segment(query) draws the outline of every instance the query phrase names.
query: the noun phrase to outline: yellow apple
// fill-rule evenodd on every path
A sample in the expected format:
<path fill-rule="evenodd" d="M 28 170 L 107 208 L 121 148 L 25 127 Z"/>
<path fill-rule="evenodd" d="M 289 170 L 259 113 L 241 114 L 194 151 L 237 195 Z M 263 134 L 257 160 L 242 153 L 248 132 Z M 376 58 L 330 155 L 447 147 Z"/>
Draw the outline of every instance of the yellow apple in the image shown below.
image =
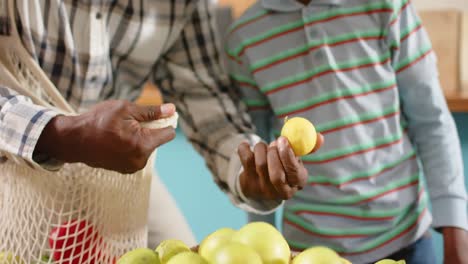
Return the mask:
<path fill-rule="evenodd" d="M 217 264 L 262 264 L 262 260 L 256 251 L 249 247 L 245 245 L 235 242 L 231 242 L 220 247 L 214 252 L 210 259 L 208 259 L 210 263 Z"/>
<path fill-rule="evenodd" d="M 259 254 L 264 264 L 288 264 L 290 260 L 291 252 L 288 244 L 284 238 L 278 230 L 270 224 L 262 222 L 254 222 L 246 225 L 236 232 L 232 238 L 232 241 L 240 243 L 252 248 Z"/>
<path fill-rule="evenodd" d="M 342 264 L 353 264 L 351 262 L 346 259 L 342 258 L 341 257 Z"/>
<path fill-rule="evenodd" d="M 406 264 L 406 261 L 404 260 L 397 261 L 389 259 L 384 259 L 382 260 L 381 260 L 375 263 L 376 264 Z"/>
<path fill-rule="evenodd" d="M 158 256 L 157 253 L 152 250 L 145 248 L 139 248 L 134 250 L 133 250 L 125 254 L 118 260 L 117 264 L 160 264 L 160 261 Z"/>
<path fill-rule="evenodd" d="M 292 264 L 343 264 L 343 262 L 339 255 L 334 251 L 328 248 L 324 247 L 313 247 L 304 251 L 298 255 L 293 259 Z"/>
<path fill-rule="evenodd" d="M 281 131 L 281 135 L 287 138 L 296 156 L 303 156 L 309 154 L 314 148 L 316 144 L 317 137 L 317 133 L 313 124 L 308 120 L 304 118 L 299 117 L 295 117 L 290 119 L 286 119 L 286 121 Z"/>
<path fill-rule="evenodd" d="M 205 259 L 196 253 L 192 252 L 184 252 L 179 254 L 178 254 L 170 259 L 167 263 L 168 264 L 209 264 Z"/>
<path fill-rule="evenodd" d="M 235 233 L 236 232 L 234 229 L 228 228 L 221 228 L 207 236 L 201 243 L 199 247 L 198 252 L 201 256 L 208 260 L 212 257 L 213 253 L 220 247 L 231 241 L 232 237 Z"/>
<path fill-rule="evenodd" d="M 166 240 L 160 243 L 156 249 L 157 250 L 155 250 L 158 255 L 161 262 L 161 264 L 166 264 L 170 258 L 182 252 L 185 252 L 190 251 L 190 248 L 181 241 L 179 240 L 172 239 L 170 240 Z"/>
<path fill-rule="evenodd" d="M 11 253 L 6 252 L 2 252 L 1 254 L 0 252 L 0 264 L 14 264 L 12 263 L 19 264 L 24 264 L 24 263 L 17 255 L 16 257 Z"/>

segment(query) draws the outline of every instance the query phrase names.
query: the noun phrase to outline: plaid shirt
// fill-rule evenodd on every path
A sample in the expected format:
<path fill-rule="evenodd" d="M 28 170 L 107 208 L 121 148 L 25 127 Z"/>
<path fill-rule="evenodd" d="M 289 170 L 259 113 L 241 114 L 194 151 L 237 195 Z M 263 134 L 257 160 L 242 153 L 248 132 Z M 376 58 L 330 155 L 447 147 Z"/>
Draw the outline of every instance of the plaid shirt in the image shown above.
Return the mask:
<path fill-rule="evenodd" d="M 211 8 L 208 0 L 177 0 L 165 1 L 143 0 L 117 0 L 113 1 L 97 0 L 43 0 L 39 1 L 19 0 L 0 0 L 0 35 L 10 36 L 12 20 L 16 24 L 23 45 L 68 102 L 80 113 L 99 102 L 111 99 L 122 99 L 133 100 L 137 98 L 145 82 L 152 81 L 158 85 L 167 101 L 175 103 L 181 118 L 181 126 L 198 152 L 203 155 L 219 186 L 230 195 L 234 202 L 239 203 L 240 199 L 236 191 L 240 163 L 233 153 L 240 142 L 258 140 L 251 132 L 251 125 L 242 105 L 238 104 L 237 96 L 232 91 L 230 82 L 221 65 Z M 24 161 L 31 166 L 44 167 L 44 162 L 37 162 L 39 158 L 33 156 L 35 145 L 44 127 L 57 113 L 34 104 L 31 100 L 10 88 L 0 84 L 0 150 L 11 159 Z M 14 5 L 15 17 L 8 16 L 7 5 Z M 3 157 L 0 162 L 7 160 Z"/>

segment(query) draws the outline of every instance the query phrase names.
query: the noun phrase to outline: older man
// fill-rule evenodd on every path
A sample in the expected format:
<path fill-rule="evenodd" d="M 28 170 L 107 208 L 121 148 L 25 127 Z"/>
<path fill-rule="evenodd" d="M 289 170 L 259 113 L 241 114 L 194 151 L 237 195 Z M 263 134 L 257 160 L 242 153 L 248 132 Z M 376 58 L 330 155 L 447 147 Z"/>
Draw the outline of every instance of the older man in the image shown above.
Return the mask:
<path fill-rule="evenodd" d="M 281 200 L 289 198 L 306 184 L 307 172 L 283 139 L 268 146 L 252 133 L 252 127 L 220 64 L 209 1 L 183 0 L 162 1 L 144 0 L 85 0 L 72 1 L 50 0 L 33 1 L 23 0 L 0 0 L 0 35 L 2 39 L 3 61 L 0 70 L 16 72 L 15 82 L 10 82 L 7 73 L 0 80 L 0 150 L 3 154 L 0 167 L 8 171 L 8 179 L 0 183 L 0 200 L 15 202 L 14 194 L 8 191 L 10 184 L 17 184 L 14 172 L 29 168 L 28 175 L 41 171 L 62 171 L 67 164 L 85 164 L 89 167 L 127 174 L 138 172 L 144 167 L 155 148 L 174 138 L 174 128 L 153 129 L 142 126 L 141 122 L 148 122 L 171 116 L 175 111 L 174 105 L 143 107 L 130 102 L 137 98 L 144 83 L 151 79 L 162 91 L 166 100 L 174 103 L 181 118 L 181 126 L 197 150 L 204 156 L 217 184 L 242 208 L 276 208 Z M 0 223 L 6 222 L 5 211 L 9 211 L 8 224 L 22 220 L 20 213 L 0 202 Z M 20 82 L 23 70 L 46 79 L 33 87 L 27 82 Z M 0 242 L 0 250 L 22 252 L 20 248 Z M 0 236 L 7 236 L 13 233 L 8 227 L 0 230 Z M 23 54 L 21 63 L 15 63 L 13 53 Z M 56 108 L 57 104 L 68 106 L 66 114 Z M 31 235 L 25 239 L 35 241 L 43 237 Z M 38 213 L 33 205 L 27 214 Z M 241 164 L 245 164 L 243 173 L 239 173 Z M 21 184 L 35 190 L 26 181 Z M 118 212 L 118 206 L 114 205 L 109 208 Z M 63 208 L 53 208 L 63 215 Z M 46 84 L 55 88 L 45 91 Z M 248 144 L 257 146 L 251 152 Z M 73 199 L 71 194 L 60 199 Z M 26 258 L 35 259 L 30 253 Z M 56 102 L 48 105 L 51 98 Z M 235 150 L 239 147 L 240 158 Z M 89 212 L 80 211 L 84 216 Z"/>

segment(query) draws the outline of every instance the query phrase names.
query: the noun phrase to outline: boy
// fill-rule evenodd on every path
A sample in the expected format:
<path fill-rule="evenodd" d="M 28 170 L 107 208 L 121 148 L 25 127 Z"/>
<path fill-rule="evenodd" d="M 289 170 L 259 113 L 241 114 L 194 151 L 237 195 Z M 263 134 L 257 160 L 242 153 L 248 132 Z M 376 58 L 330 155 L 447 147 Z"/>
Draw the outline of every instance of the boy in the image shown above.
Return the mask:
<path fill-rule="evenodd" d="M 430 42 L 412 5 L 406 0 L 356 0 L 352 1 L 336 0 L 262 0 L 253 5 L 231 28 L 227 36 L 227 51 L 231 76 L 238 83 L 259 132 L 267 142 L 272 132 L 277 135 L 285 117 L 300 116 L 308 118 L 325 137 L 327 142 L 315 155 L 302 157 L 309 173 L 308 185 L 284 205 L 283 232 L 293 249 L 302 250 L 313 245 L 323 245 L 334 249 L 354 263 L 367 263 L 388 257 L 397 259 L 404 258 L 410 263 L 436 263 L 429 234 L 430 225 L 443 231 L 445 242 L 445 263 L 468 263 L 467 254 L 461 249 L 466 242 L 467 218 L 466 209 L 467 203 L 459 141 L 455 126 L 440 89 L 435 59 Z M 428 211 L 429 193 L 434 215 Z"/>

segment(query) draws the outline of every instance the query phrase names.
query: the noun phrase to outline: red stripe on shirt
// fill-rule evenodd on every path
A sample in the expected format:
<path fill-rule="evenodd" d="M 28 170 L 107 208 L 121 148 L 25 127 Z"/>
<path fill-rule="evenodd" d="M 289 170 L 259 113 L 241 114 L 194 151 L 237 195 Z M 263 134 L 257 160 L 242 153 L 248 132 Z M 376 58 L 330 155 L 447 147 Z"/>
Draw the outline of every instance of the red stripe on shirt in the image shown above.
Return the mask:
<path fill-rule="evenodd" d="M 401 7 L 396 17 L 390 22 L 390 26 L 393 26 L 399 18 L 402 12 L 409 6 L 410 2 L 409 0 L 408 0 L 406 4 Z"/>
<path fill-rule="evenodd" d="M 399 111 L 392 113 L 390 113 L 389 114 L 379 117 L 378 117 L 371 119 L 357 122 L 346 125 L 331 129 L 319 132 L 322 134 L 327 134 L 332 133 L 337 131 L 355 126 L 360 125 L 371 123 L 381 120 L 387 119 L 388 118 L 399 114 L 400 113 Z"/>
<path fill-rule="evenodd" d="M 397 74 L 402 72 L 403 71 L 409 68 L 423 59 L 429 55 L 433 50 L 431 49 L 425 53 L 418 58 L 416 59 L 415 60 L 404 67 L 403 67 L 397 71 Z"/>
<path fill-rule="evenodd" d="M 283 32 L 281 32 L 266 38 L 250 44 L 245 46 L 239 51 L 239 55 L 237 56 L 242 56 L 245 52 L 249 48 L 257 46 L 263 43 L 271 40 L 288 34 L 294 32 L 301 30 L 303 30 L 304 26 L 310 26 L 321 23 L 326 22 L 332 21 L 338 19 L 346 17 L 365 15 L 367 15 L 377 13 L 382 13 L 391 12 L 394 10 L 385 8 L 384 9 L 380 9 L 361 12 L 349 14 L 344 14 L 333 16 L 332 17 L 317 21 L 313 21 L 297 27 L 288 30 Z"/>
<path fill-rule="evenodd" d="M 418 184 L 419 183 L 419 179 L 414 180 L 414 181 L 407 184 L 393 189 L 377 195 L 353 204 L 356 205 L 369 202 L 377 199 L 392 193 L 408 188 Z"/>
<path fill-rule="evenodd" d="M 321 106 L 332 103 L 337 101 L 349 99 L 367 95 L 375 93 L 378 93 L 386 91 L 396 87 L 396 83 L 392 85 L 381 89 L 369 91 L 362 93 L 351 95 L 342 96 L 330 99 L 307 107 L 289 112 L 282 114 L 276 116 L 279 118 L 283 118 L 287 116 L 307 111 L 315 108 Z M 320 133 L 329 133 L 331 132 L 324 131 Z"/>
<path fill-rule="evenodd" d="M 379 65 L 382 65 L 390 61 L 390 58 L 387 59 L 381 62 L 372 63 L 341 69 L 336 69 L 338 70 L 332 69 L 328 70 L 310 77 L 300 81 L 285 85 L 266 92 L 264 93 L 268 95 L 300 84 L 306 83 L 312 80 L 323 76 L 331 73 L 335 73 L 351 71 L 364 68 L 371 67 Z"/>
<path fill-rule="evenodd" d="M 400 42 L 402 42 L 409 38 L 412 35 L 417 32 L 421 29 L 423 28 L 422 24 L 420 24 L 405 36 L 402 38 L 401 38 Z"/>
<path fill-rule="evenodd" d="M 427 208 L 425 208 L 421 213 L 416 221 L 406 229 L 402 232 L 397 235 L 391 239 L 381 244 L 376 247 L 366 250 L 367 251 L 349 253 L 343 252 L 339 252 L 340 254 L 345 255 L 355 255 L 368 253 L 372 251 L 376 250 L 396 240 L 404 235 L 408 233 L 418 225 L 421 220 L 427 212 Z"/>
<path fill-rule="evenodd" d="M 352 39 L 346 40 L 331 44 L 326 43 L 311 47 L 307 50 L 289 57 L 287 57 L 267 65 L 261 67 L 254 70 L 252 73 L 256 73 L 270 68 L 276 65 L 281 64 L 287 61 L 304 56 L 313 51 L 320 48 L 327 47 L 334 47 L 346 44 L 348 44 L 362 40 L 377 40 L 385 38 L 382 36 L 373 36 L 371 37 L 357 37 Z"/>
<path fill-rule="evenodd" d="M 368 237 L 369 235 L 358 234 L 338 235 L 331 235 L 319 234 L 310 230 L 307 229 L 287 219 L 284 219 L 283 221 L 288 224 L 295 227 L 296 228 L 313 236 L 325 238 L 332 238 L 336 239 L 345 238 L 355 238 Z"/>
<path fill-rule="evenodd" d="M 385 173 L 386 172 L 398 167 L 399 166 L 403 165 L 406 161 L 412 160 L 416 158 L 416 154 L 414 154 L 407 159 L 403 161 L 395 166 L 389 167 L 382 170 L 381 171 L 366 177 L 353 179 L 349 181 L 339 184 L 327 183 L 329 182 L 321 183 L 315 182 L 308 184 L 311 186 L 334 186 L 338 188 L 341 188 L 350 184 L 361 181 L 373 179 Z"/>
<path fill-rule="evenodd" d="M 228 37 L 232 34 L 238 30 L 239 30 L 244 27 L 251 24 L 252 23 L 257 21 L 268 16 L 269 16 L 270 13 L 266 13 L 262 15 L 251 20 L 241 24 L 234 28 L 228 33 Z"/>
<path fill-rule="evenodd" d="M 399 143 L 404 139 L 402 138 L 401 138 L 391 142 L 378 146 L 367 149 L 362 150 L 351 153 L 336 157 L 325 160 L 319 161 L 303 161 L 303 163 L 308 164 L 322 164 L 327 163 L 338 160 L 346 158 L 365 153 L 371 151 L 383 148 Z"/>

